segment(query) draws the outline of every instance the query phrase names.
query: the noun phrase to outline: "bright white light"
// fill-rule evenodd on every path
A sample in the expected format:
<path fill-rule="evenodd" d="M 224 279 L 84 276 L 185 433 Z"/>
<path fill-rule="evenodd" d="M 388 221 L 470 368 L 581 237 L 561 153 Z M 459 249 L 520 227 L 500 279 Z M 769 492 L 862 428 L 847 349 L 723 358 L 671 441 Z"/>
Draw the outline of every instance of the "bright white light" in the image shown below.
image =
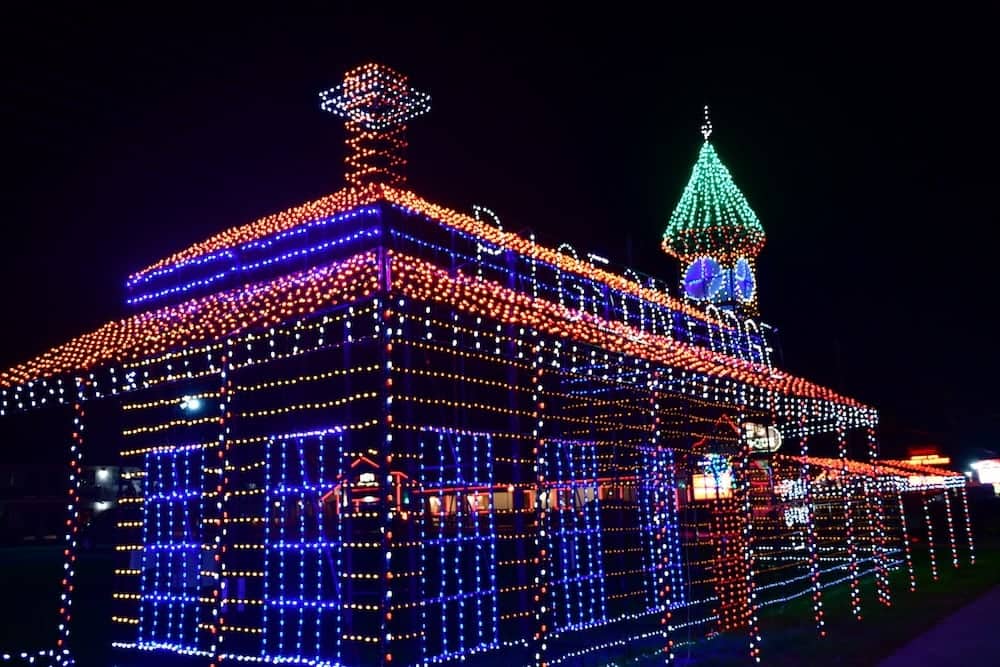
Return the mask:
<path fill-rule="evenodd" d="M 806 497 L 808 490 L 805 480 L 801 479 L 784 479 L 775 484 L 774 488 L 779 500 L 783 501 L 801 499 Z"/>
<path fill-rule="evenodd" d="M 111 501 L 95 501 L 93 508 L 95 514 L 102 512 L 111 508 L 113 504 Z"/>
<path fill-rule="evenodd" d="M 987 459 L 972 463 L 970 467 L 977 472 L 978 479 L 981 484 L 990 484 L 994 486 L 995 493 L 1000 494 L 1000 459 Z"/>
<path fill-rule="evenodd" d="M 795 506 L 784 509 L 784 519 L 787 527 L 791 527 L 797 524 L 802 525 L 808 525 L 809 515 L 808 508 L 804 506 Z"/>
<path fill-rule="evenodd" d="M 199 410 L 202 406 L 202 402 L 200 398 L 196 397 L 185 396 L 182 399 L 180 406 L 182 410 L 194 412 Z"/>
<path fill-rule="evenodd" d="M 111 473 L 105 468 L 101 468 L 96 471 L 96 481 L 99 483 L 104 483 L 110 480 Z"/>

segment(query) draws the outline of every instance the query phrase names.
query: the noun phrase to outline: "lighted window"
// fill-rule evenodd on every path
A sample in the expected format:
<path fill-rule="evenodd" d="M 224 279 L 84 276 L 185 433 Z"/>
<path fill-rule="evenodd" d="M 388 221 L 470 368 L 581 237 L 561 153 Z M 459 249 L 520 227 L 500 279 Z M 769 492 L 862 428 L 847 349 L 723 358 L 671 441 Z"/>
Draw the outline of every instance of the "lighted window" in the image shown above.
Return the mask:
<path fill-rule="evenodd" d="M 485 492 L 480 493 L 469 493 L 466 497 L 470 513 L 485 513 L 489 511 L 489 494 Z"/>
<path fill-rule="evenodd" d="M 710 500 L 718 498 L 727 498 L 732 497 L 732 478 L 731 473 L 725 472 L 718 475 L 702 474 L 694 474 L 692 477 L 691 487 L 693 500 Z"/>

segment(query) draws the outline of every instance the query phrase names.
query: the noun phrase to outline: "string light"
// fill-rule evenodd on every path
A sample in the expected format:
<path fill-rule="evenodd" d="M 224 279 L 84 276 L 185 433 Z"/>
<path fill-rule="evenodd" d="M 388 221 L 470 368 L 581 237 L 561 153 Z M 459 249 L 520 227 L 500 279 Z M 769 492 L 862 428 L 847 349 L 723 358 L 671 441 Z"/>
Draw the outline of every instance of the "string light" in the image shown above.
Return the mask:
<path fill-rule="evenodd" d="M 959 491 L 962 502 L 962 507 L 964 519 L 966 536 L 967 536 L 969 556 L 969 565 L 975 565 L 975 553 L 974 538 L 969 510 L 967 490 L 964 484 Z"/>
<path fill-rule="evenodd" d="M 939 573 L 935 548 L 934 527 L 930 514 L 927 492 L 922 491 L 920 494 L 921 505 L 923 512 L 926 532 L 932 579 L 935 581 L 939 581 Z"/>
<path fill-rule="evenodd" d="M 686 267 L 682 288 L 685 295 L 696 301 L 711 301 L 728 305 L 742 304 L 749 313 L 756 310 L 756 273 L 754 261 L 765 243 L 764 229 L 709 141 L 713 128 L 706 105 L 701 130 L 704 141 L 688 182 L 664 232 L 661 247 L 668 254 L 678 258 Z"/>
<path fill-rule="evenodd" d="M 176 347 L 235 334 L 252 329 L 265 328 L 291 317 L 301 317 L 320 308 L 364 298 L 377 289 L 376 254 L 364 253 L 339 263 L 296 273 L 266 282 L 142 313 L 122 320 L 110 322 L 95 331 L 56 348 L 34 360 L 0 373 L 0 384 L 15 385 L 35 378 L 88 369 L 102 363 L 154 356 Z"/>
<path fill-rule="evenodd" d="M 377 64 L 366 64 L 347 72 L 341 85 L 320 94 L 322 100 L 321 108 L 346 119 L 347 140 L 346 179 L 350 185 L 360 187 L 372 182 L 386 182 L 396 186 L 405 183 L 405 161 L 403 154 L 407 146 L 405 134 L 407 121 L 430 111 L 430 95 L 409 88 L 406 77 L 383 65 Z"/>
<path fill-rule="evenodd" d="M 685 638 L 744 632 L 750 658 L 761 661 L 761 608 L 808 596 L 818 635 L 826 636 L 825 589 L 846 583 L 853 615 L 861 618 L 861 579 L 872 576 L 879 601 L 890 604 L 889 571 L 906 565 L 915 584 L 903 494 L 920 494 L 931 541 L 933 528 L 925 494 L 962 490 L 962 513 L 945 506 L 953 564 L 958 565 L 957 521 L 964 519 L 971 561 L 975 557 L 962 477 L 930 466 L 877 459 L 876 410 L 772 366 L 767 325 L 746 315 L 755 307 L 754 260 L 765 239 L 762 227 L 715 153 L 707 107 L 700 158 L 664 237 L 664 249 L 695 267 L 690 283 L 703 291 L 698 299 L 675 298 L 662 284 L 612 269 L 609 259 L 504 230 L 496 213 L 479 205 L 467 216 L 402 191 L 406 123 L 429 109 L 429 99 L 384 65 L 367 65 L 348 72 L 343 85 L 323 94 L 323 108 L 348 120 L 348 190 L 217 235 L 135 273 L 128 282 L 130 304 L 149 309 L 112 323 L 0 375 L 0 412 L 61 404 L 74 405 L 69 518 L 59 645 L 46 656 L 67 662 L 84 409 L 87 400 L 110 399 L 120 404 L 122 459 L 137 472 L 131 493 L 121 497 L 113 617 L 116 648 L 194 656 L 216 666 L 233 662 L 331 667 L 346 664 L 433 665 L 503 650 L 535 666 L 570 664 L 630 643 L 659 650 L 668 665 Z M 762 451 L 754 445 L 753 426 L 777 429 L 798 451 Z M 848 442 L 865 434 L 869 460 L 850 460 Z M 813 455 L 825 442 L 831 459 Z"/>

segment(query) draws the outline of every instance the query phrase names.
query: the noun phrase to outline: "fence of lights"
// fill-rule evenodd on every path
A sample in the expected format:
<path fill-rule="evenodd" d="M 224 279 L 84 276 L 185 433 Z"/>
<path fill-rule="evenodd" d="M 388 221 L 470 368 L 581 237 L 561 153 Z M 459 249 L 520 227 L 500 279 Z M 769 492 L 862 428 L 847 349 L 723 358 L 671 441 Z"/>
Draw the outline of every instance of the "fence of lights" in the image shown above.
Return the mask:
<path fill-rule="evenodd" d="M 474 664 L 501 651 L 514 664 L 573 664 L 629 646 L 647 648 L 672 663 L 677 648 L 725 633 L 742 633 L 751 661 L 767 653 L 759 610 L 800 597 L 809 598 L 818 635 L 827 635 L 822 592 L 840 583 L 850 587 L 852 614 L 861 619 L 865 577 L 876 581 L 876 604 L 892 604 L 887 572 L 906 566 L 915 585 L 910 533 L 927 535 L 937 577 L 945 548 L 955 568 L 974 549 L 962 476 L 906 462 L 877 462 L 876 411 L 773 367 L 764 325 L 743 313 L 675 298 L 633 273 L 614 274 L 605 259 L 503 230 L 495 213 L 481 207 L 468 217 L 366 177 L 349 190 L 219 235 L 131 276 L 131 303 L 149 308 L 0 375 L 0 414 L 61 404 L 74 405 L 72 466 L 77 469 L 88 400 L 117 402 L 123 464 L 136 469 L 134 492 L 120 498 L 113 645 L 121 650 L 197 656 L 213 666 L 231 662 L 325 666 Z M 383 70 L 360 69 L 356 89 L 325 98 L 336 111 L 361 124 L 365 107 L 342 102 L 347 93 L 388 115 L 370 130 L 394 129 L 423 109 L 423 99 Z M 732 206 L 731 181 L 707 142 L 681 211 L 693 222 L 710 194 Z M 58 657 L 68 650 L 76 522 L 69 519 Z M 716 258 L 752 257 L 761 242 L 742 203 L 736 210 L 742 235 L 706 230 L 743 246 Z M 908 524 L 904 501 L 920 503 L 922 525 Z"/>

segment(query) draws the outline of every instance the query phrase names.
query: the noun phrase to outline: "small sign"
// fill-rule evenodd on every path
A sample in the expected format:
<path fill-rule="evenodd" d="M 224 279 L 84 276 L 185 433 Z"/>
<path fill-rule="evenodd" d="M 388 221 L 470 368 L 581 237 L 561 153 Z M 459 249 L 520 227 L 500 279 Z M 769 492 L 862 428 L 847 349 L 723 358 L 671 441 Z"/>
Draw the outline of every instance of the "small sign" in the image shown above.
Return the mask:
<path fill-rule="evenodd" d="M 750 448 L 754 453 L 774 453 L 778 451 L 782 443 L 782 436 L 779 430 L 773 426 L 766 426 L 749 422 L 743 424 L 744 431 Z"/>

